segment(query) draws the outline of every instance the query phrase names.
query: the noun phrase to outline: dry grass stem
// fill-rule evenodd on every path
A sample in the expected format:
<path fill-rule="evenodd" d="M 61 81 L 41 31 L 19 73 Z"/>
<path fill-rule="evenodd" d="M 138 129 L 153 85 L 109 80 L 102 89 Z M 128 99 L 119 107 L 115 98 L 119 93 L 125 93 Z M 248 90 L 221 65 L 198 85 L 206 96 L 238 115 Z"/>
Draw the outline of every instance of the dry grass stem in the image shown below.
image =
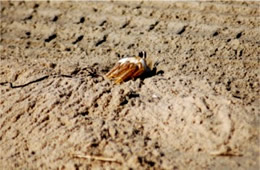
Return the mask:
<path fill-rule="evenodd" d="M 100 156 L 86 155 L 81 155 L 75 154 L 74 157 L 78 158 L 87 159 L 91 159 L 103 161 L 116 162 L 117 162 L 119 161 L 114 158 L 109 158 Z"/>

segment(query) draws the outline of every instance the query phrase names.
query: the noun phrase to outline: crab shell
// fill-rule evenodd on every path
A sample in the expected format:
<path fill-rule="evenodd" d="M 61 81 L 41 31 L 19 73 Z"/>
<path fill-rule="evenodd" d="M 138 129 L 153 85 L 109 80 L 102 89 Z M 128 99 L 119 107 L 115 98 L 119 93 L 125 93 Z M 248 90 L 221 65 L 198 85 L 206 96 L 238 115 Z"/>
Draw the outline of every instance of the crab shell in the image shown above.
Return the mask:
<path fill-rule="evenodd" d="M 107 78 L 114 80 L 116 84 L 119 84 L 130 79 L 133 79 L 138 77 L 144 73 L 148 71 L 150 71 L 150 69 L 147 64 L 146 61 L 145 56 L 141 55 L 141 58 L 139 54 L 139 56 L 133 57 L 128 57 L 120 59 L 116 64 L 106 75 Z"/>

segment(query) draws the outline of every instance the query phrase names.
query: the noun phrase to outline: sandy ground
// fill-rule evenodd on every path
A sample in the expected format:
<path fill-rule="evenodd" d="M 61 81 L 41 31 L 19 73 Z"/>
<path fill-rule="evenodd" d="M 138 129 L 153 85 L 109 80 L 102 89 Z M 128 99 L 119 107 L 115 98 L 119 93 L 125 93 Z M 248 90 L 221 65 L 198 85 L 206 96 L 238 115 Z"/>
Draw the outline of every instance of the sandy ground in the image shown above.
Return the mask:
<path fill-rule="evenodd" d="M 260 41 L 259 2 L 122 2 L 109 3 L 101 2 L 47 2 L 1 2 L 1 25 L 0 102 L 0 169 L 163 169 L 259 169 L 259 141 L 259 116 L 260 112 L 259 97 L 259 71 Z M 159 63 L 154 74 L 115 85 L 103 76 L 120 58 L 136 55 L 141 49 L 147 52 L 149 60 Z"/>

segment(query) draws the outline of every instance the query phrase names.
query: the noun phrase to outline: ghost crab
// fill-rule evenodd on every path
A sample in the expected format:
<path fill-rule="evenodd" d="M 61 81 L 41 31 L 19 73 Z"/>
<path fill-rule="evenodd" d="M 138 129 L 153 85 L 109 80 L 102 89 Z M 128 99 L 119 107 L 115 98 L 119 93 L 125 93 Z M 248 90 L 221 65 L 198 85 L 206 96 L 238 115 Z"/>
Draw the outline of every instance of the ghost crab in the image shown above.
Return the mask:
<path fill-rule="evenodd" d="M 113 81 L 117 84 L 119 84 L 130 79 L 134 79 L 146 73 L 148 73 L 152 71 L 151 68 L 152 62 L 148 61 L 147 63 L 146 52 L 144 51 L 140 51 L 142 52 L 139 52 L 138 56 L 132 57 L 128 57 L 120 59 L 115 65 L 106 75 L 106 77 Z"/>

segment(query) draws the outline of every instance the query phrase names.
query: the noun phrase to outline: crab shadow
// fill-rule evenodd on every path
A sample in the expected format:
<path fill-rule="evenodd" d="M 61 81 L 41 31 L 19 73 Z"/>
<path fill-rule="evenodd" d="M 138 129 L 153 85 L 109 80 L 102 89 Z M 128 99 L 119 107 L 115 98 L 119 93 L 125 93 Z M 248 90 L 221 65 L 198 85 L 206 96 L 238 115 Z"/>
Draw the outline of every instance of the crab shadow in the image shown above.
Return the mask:
<path fill-rule="evenodd" d="M 140 76 L 140 78 L 143 82 L 144 79 L 152 77 L 158 75 L 163 75 L 164 73 L 164 71 L 162 70 L 157 71 L 157 69 L 155 66 L 152 70 L 148 71 L 144 74 Z"/>

